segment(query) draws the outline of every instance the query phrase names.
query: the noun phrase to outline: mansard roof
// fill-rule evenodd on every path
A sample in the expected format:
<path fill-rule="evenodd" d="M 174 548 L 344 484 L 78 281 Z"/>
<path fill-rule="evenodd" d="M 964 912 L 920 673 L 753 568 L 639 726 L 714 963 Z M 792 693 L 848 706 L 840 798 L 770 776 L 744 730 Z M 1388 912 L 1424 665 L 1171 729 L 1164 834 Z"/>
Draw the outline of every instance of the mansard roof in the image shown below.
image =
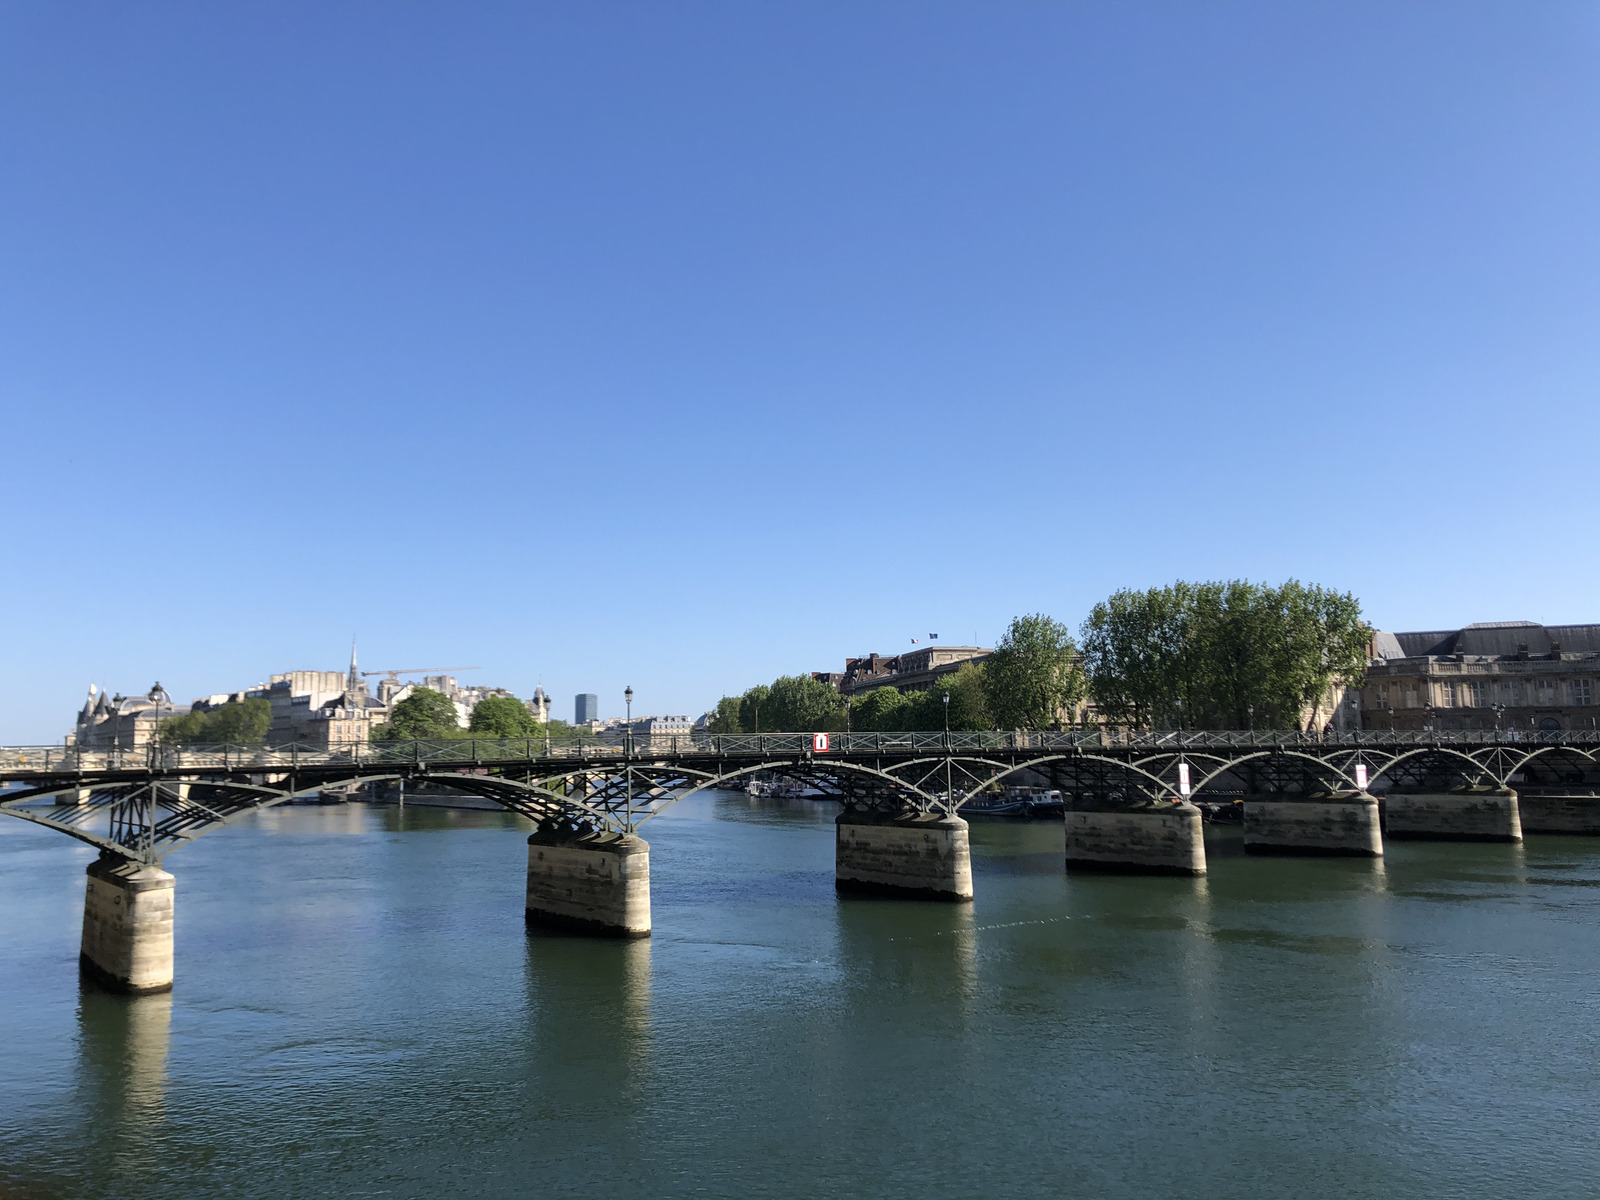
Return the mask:
<path fill-rule="evenodd" d="M 1378 633 L 1376 640 L 1377 656 L 1384 658 L 1397 657 L 1389 652 L 1397 647 L 1404 657 L 1459 655 L 1482 656 L 1513 656 L 1525 649 L 1529 655 L 1547 655 L 1557 643 L 1563 653 L 1600 653 L 1600 624 L 1587 624 L 1548 626 L 1526 621 L 1476 623 L 1453 631 L 1404 632 L 1393 634 Z"/>

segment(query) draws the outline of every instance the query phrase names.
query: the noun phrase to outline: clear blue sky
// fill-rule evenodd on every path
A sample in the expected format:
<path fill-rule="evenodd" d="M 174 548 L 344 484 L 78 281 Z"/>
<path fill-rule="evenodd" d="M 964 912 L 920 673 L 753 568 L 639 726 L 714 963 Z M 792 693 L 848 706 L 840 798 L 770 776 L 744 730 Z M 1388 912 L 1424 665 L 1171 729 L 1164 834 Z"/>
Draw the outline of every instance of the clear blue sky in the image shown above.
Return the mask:
<path fill-rule="evenodd" d="M 1484 619 L 1600 620 L 1596 484 L 1600 384 L 1600 7 L 1592 3 L 851 3 L 7 4 L 0 8 L 0 389 L 5 447 L 0 742 L 59 739 L 90 681 L 128 692 L 162 679 L 181 701 L 293 668 L 341 668 L 354 632 L 368 667 L 483 664 L 471 679 L 528 692 L 541 680 L 567 716 L 573 692 L 594 690 L 611 716 L 631 683 L 639 711 L 699 713 L 722 693 L 922 636 L 991 642 L 1013 615 L 1042 609 L 1074 625 L 1107 592 L 1189 578 L 1299 578 L 1354 591 L 1381 628 L 1445 628 Z"/>

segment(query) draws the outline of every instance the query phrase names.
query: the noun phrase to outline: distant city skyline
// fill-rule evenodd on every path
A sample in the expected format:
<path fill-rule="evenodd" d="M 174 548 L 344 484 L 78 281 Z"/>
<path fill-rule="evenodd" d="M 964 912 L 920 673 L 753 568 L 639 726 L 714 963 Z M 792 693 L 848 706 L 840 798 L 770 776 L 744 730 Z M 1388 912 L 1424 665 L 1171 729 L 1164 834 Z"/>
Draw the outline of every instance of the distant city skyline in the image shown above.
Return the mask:
<path fill-rule="evenodd" d="M 783 673 L 837 669 L 843 655 L 902 652 L 927 633 L 991 646 L 1015 615 L 1044 611 L 1074 628 L 1107 593 L 1189 579 L 1304 580 L 1355 593 L 1380 629 L 1448 629 L 1486 620 L 1594 621 L 1600 569 L 1583 540 L 1600 515 L 1585 448 L 1600 434 L 1599 10 L 1591 3 L 1328 4 L 832 5 L 185 7 L 11 5 L 0 12 L 0 80 L 8 185 L 0 195 L 0 393 L 7 419 L 6 588 L 0 594 L 0 742 L 52 742 L 91 683 L 196 696 L 289 669 L 337 669 L 359 627 L 364 662 L 480 663 L 517 695 L 596 693 L 606 711 L 689 712 Z"/>

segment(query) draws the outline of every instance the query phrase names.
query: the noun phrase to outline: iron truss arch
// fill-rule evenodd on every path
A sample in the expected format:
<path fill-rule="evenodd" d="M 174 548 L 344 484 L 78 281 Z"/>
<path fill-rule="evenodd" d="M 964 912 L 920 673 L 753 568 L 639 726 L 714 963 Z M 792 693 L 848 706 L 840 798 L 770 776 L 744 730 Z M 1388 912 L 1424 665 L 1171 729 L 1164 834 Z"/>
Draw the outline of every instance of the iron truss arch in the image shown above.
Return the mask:
<path fill-rule="evenodd" d="M 576 829 L 633 830 L 681 799 L 758 775 L 780 775 L 854 810 L 955 812 L 987 790 L 1019 778 L 1040 779 L 1073 797 L 1134 806 L 1180 794 L 1180 772 L 1188 766 L 1191 794 L 1355 788 L 1363 768 L 1368 786 L 1480 785 L 1547 787 L 1600 780 L 1600 733 L 1448 733 L 1129 732 L 1069 730 L 1039 733 L 767 734 L 672 740 L 670 747 L 599 744 L 556 745 L 531 739 L 376 744 L 321 752 L 302 747 L 225 746 L 100 752 L 57 747 L 0 747 L 0 784 L 24 787 L 0 793 L 0 812 L 39 824 L 121 857 L 154 861 L 240 816 L 318 792 L 398 779 L 444 783 L 544 825 L 556 821 Z"/>

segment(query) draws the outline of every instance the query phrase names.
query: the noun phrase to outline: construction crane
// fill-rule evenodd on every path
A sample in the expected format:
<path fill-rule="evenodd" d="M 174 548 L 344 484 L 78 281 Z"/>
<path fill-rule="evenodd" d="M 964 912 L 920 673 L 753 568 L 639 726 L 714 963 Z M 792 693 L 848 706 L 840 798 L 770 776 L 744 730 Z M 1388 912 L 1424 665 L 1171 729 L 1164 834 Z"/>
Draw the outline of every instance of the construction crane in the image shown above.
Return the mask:
<path fill-rule="evenodd" d="M 451 672 L 483 669 L 478 666 L 460 666 L 458 667 L 445 667 L 366 671 L 359 673 L 364 677 L 383 675 L 396 681 L 399 674 L 440 674 Z"/>

